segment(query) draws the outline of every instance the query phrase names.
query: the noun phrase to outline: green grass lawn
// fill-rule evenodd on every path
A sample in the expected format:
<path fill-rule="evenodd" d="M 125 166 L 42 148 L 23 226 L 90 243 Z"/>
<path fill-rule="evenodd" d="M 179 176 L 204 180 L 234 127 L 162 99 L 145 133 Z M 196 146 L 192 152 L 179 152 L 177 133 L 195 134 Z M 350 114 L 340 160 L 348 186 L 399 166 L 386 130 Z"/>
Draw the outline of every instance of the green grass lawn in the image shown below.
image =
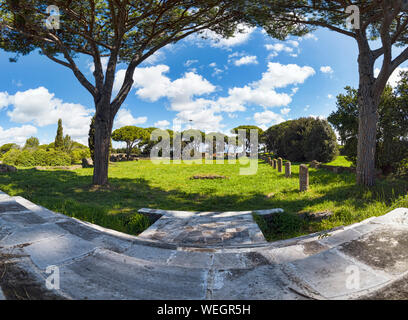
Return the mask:
<path fill-rule="evenodd" d="M 400 180 L 381 180 L 376 187 L 371 190 L 356 186 L 354 173 L 335 174 L 322 169 L 310 169 L 310 192 L 298 193 L 298 165 L 292 165 L 293 177 L 289 179 L 260 160 L 257 175 L 249 176 L 239 175 L 239 164 L 155 165 L 145 159 L 138 162 L 126 162 L 113 164 L 110 168 L 110 189 L 93 190 L 91 186 L 92 169 L 38 171 L 34 169 L 21 169 L 16 173 L 0 174 L 0 189 L 13 196 L 19 195 L 52 210 L 106 227 L 132 234 L 138 234 L 150 225 L 150 221 L 145 217 L 137 214 L 137 210 L 144 207 L 165 209 L 203 211 L 253 210 L 275 208 L 284 208 L 285 215 L 278 215 L 267 223 L 262 217 L 255 217 L 268 240 L 282 239 L 350 224 L 370 217 L 384 214 L 396 207 L 408 206 L 407 190 L 408 182 Z M 325 211 L 329 210 L 335 213 L 330 219 L 319 223 L 300 220 L 299 214 Z M 227 176 L 226 180 L 194 180 L 189 178 L 199 174 L 211 174 Z"/>
<path fill-rule="evenodd" d="M 347 160 L 345 156 L 338 156 L 334 161 L 327 163 L 324 164 L 334 166 L 350 167 L 352 166 L 352 162 Z"/>

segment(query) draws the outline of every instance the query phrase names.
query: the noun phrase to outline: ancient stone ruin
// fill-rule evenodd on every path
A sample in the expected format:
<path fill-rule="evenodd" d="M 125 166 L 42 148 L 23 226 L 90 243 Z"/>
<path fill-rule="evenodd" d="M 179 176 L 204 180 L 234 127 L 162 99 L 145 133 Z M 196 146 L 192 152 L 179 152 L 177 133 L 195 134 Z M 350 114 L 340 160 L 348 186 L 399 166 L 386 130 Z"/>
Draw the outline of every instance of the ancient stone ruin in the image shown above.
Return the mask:
<path fill-rule="evenodd" d="M 277 161 L 278 172 L 280 173 L 283 172 L 283 159 L 279 157 Z"/>
<path fill-rule="evenodd" d="M 17 171 L 17 168 L 16 167 L 4 164 L 0 164 L 0 173 L 15 172 Z"/>
<path fill-rule="evenodd" d="M 307 191 L 309 188 L 309 171 L 307 165 L 303 164 L 301 164 L 299 170 L 299 174 L 300 192 L 302 192 Z"/>
<path fill-rule="evenodd" d="M 285 164 L 285 176 L 286 178 L 290 178 L 292 173 L 291 170 L 291 162 L 289 161 L 288 160 Z"/>

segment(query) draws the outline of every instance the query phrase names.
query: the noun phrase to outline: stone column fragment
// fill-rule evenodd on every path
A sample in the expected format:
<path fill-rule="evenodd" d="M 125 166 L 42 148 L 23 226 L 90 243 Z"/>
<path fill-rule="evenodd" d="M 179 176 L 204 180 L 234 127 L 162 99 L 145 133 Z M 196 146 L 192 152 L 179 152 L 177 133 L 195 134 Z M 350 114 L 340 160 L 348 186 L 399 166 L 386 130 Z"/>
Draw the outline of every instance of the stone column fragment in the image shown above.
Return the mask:
<path fill-rule="evenodd" d="M 304 164 L 301 164 L 299 170 L 299 174 L 300 192 L 302 192 L 307 191 L 309 188 L 309 175 L 308 166 Z"/>
<path fill-rule="evenodd" d="M 277 161 L 278 163 L 277 162 L 278 168 L 278 172 L 281 173 L 283 172 L 283 159 L 279 157 Z"/>
<path fill-rule="evenodd" d="M 286 178 L 290 178 L 291 176 L 291 163 L 292 162 L 288 161 L 285 164 L 285 176 Z"/>

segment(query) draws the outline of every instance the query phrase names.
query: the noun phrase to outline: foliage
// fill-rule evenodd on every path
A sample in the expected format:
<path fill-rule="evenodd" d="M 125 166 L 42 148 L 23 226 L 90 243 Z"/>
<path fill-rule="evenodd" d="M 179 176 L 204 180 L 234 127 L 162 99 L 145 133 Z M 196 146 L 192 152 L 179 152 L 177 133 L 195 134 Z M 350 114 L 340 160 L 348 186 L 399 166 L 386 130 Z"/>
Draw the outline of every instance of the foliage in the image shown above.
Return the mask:
<path fill-rule="evenodd" d="M 316 160 L 320 162 L 329 162 L 335 159 L 338 154 L 337 140 L 334 131 L 326 120 L 310 118 L 301 118 L 296 120 L 292 120 L 270 127 L 264 134 L 266 147 L 276 155 L 294 162 L 309 161 Z"/>
<path fill-rule="evenodd" d="M 231 130 L 231 133 L 237 135 L 239 131 L 237 130 L 245 130 L 245 143 L 244 141 L 246 153 L 247 152 L 251 152 L 251 145 L 250 136 L 251 130 L 257 130 L 258 132 L 258 151 L 260 145 L 263 140 L 263 137 L 264 133 L 262 129 L 256 126 L 250 125 L 241 125 Z"/>
<path fill-rule="evenodd" d="M 31 137 L 26 140 L 23 150 L 24 149 L 35 149 L 39 147 L 40 143 L 39 144 L 39 139 L 35 137 Z"/>
<path fill-rule="evenodd" d="M 0 147 L 0 160 L 3 156 L 3 155 L 12 149 L 19 149 L 19 146 L 17 144 L 13 143 L 7 143 L 9 144 L 5 144 Z"/>
<path fill-rule="evenodd" d="M 209 153 L 214 154 L 216 154 L 217 150 L 224 152 L 226 147 L 228 144 L 228 136 L 222 133 L 218 132 L 212 132 L 210 133 L 205 135 L 206 140 L 210 141 L 210 144 L 211 145 L 207 146 Z"/>
<path fill-rule="evenodd" d="M 69 135 L 66 135 L 63 140 L 63 145 L 62 150 L 67 153 L 71 153 L 74 147 L 74 142 Z"/>
<path fill-rule="evenodd" d="M 3 160 L 5 164 L 23 167 L 44 166 L 67 166 L 71 165 L 71 159 L 70 155 L 59 150 L 47 151 L 40 149 L 26 149 L 24 150 L 12 149 L 4 155 Z"/>
<path fill-rule="evenodd" d="M 58 123 L 57 133 L 56 135 L 54 145 L 55 149 L 63 149 L 64 147 L 64 140 L 63 133 L 62 120 L 60 119 L 59 118 Z"/>
<path fill-rule="evenodd" d="M 133 86 L 133 76 L 136 69 L 143 62 L 165 46 L 179 41 L 193 34 L 197 34 L 209 30 L 226 37 L 232 36 L 239 27 L 243 15 L 242 4 L 245 0 L 206 0 L 142 1 L 46 0 L 0 1 L 0 48 L 8 52 L 25 55 L 37 50 L 47 58 L 71 70 L 79 82 L 92 96 L 95 106 L 96 134 L 99 138 L 91 140 L 97 143 L 109 143 L 114 119 Z M 97 157 L 94 168 L 93 183 L 97 185 L 106 185 L 108 181 L 108 146 L 90 146 L 92 158 Z M 45 28 L 44 23 L 49 16 L 46 11 L 47 5 L 53 5 L 59 7 L 61 28 Z M 79 62 L 83 56 L 92 57 L 94 66 L 93 81 L 88 80 L 86 75 L 80 69 Z M 127 64 L 122 86 L 114 95 L 114 85 L 119 63 Z M 108 59 L 107 67 L 103 69 L 103 59 Z M 61 147 L 58 142 L 56 148 Z"/>
<path fill-rule="evenodd" d="M 95 161 L 95 117 L 96 116 L 92 117 L 89 131 L 88 136 L 88 144 L 90 152 L 90 155 L 93 162 Z"/>
<path fill-rule="evenodd" d="M 382 95 L 379 106 L 379 119 L 377 129 L 375 165 L 382 170 L 385 174 L 398 171 L 398 168 L 402 165 L 402 161 L 408 157 L 408 73 L 401 73 L 402 77 L 394 91 L 389 85 Z M 358 122 L 359 111 L 358 106 L 358 91 L 349 87 L 345 87 L 346 93 L 338 95 L 337 100 L 337 105 L 338 109 L 330 114 L 328 120 L 336 129 L 344 146 L 343 152 L 346 156 L 348 160 L 356 164 L 357 160 L 357 139 L 359 123 Z"/>
<path fill-rule="evenodd" d="M 349 37 L 356 41 L 358 50 L 359 90 L 359 131 L 357 143 L 358 156 L 356 182 L 361 185 L 370 186 L 375 185 L 375 155 L 376 139 L 375 135 L 378 119 L 377 115 L 380 98 L 393 72 L 401 65 L 408 60 L 408 4 L 407 0 L 367 0 L 363 1 L 355 0 L 348 1 L 338 0 L 255 0 L 247 2 L 245 19 L 254 25 L 263 27 L 264 30 L 272 36 L 282 40 L 291 34 L 307 33 L 319 27 L 323 27 Z M 395 47 L 404 47 L 394 56 Z M 379 62 L 381 66 L 379 72 L 374 71 Z"/>
<path fill-rule="evenodd" d="M 112 138 L 114 141 L 121 142 L 125 142 L 126 144 L 126 153 L 129 160 L 132 151 L 134 147 L 144 140 L 148 139 L 148 132 L 144 129 L 139 127 L 133 126 L 126 126 L 116 130 L 112 133 Z"/>

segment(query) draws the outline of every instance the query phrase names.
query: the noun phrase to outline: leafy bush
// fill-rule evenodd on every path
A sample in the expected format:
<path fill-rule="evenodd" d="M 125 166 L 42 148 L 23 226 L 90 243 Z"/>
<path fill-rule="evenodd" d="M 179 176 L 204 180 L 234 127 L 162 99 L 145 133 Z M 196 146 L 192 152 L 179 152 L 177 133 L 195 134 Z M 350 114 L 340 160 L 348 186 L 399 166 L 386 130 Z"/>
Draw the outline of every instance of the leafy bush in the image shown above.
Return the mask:
<path fill-rule="evenodd" d="M 71 162 L 72 164 L 82 162 L 80 161 L 84 158 L 90 158 L 91 156 L 90 152 L 88 148 L 84 149 L 74 149 L 70 154 L 71 158 Z"/>
<path fill-rule="evenodd" d="M 408 73 L 401 73 L 401 79 L 395 89 L 388 85 L 382 94 L 378 110 L 379 116 L 377 127 L 376 151 L 375 154 L 376 167 L 382 170 L 383 174 L 398 173 L 404 170 L 404 160 L 408 160 Z M 345 87 L 346 93 L 337 95 L 337 110 L 331 113 L 328 120 L 337 130 L 344 146 L 342 153 L 355 165 L 357 161 L 358 132 L 359 126 L 358 90 L 349 87 Z"/>
<path fill-rule="evenodd" d="M 17 149 L 21 148 L 16 144 L 12 143 L 7 143 L 9 144 L 4 144 L 4 145 L 0 147 L 0 159 L 9 151 L 12 149 Z"/>
<path fill-rule="evenodd" d="M 47 151 L 42 149 L 30 150 L 24 150 L 12 149 L 4 155 L 3 160 L 5 164 L 24 167 L 41 166 L 67 166 L 71 164 L 71 157 L 69 154 L 62 152 L 53 150 L 51 151 Z"/>
<path fill-rule="evenodd" d="M 331 162 L 337 157 L 338 153 L 337 139 L 335 134 L 329 123 L 325 120 L 317 119 L 311 117 L 307 118 L 302 118 L 285 122 L 271 127 L 264 133 L 264 140 L 268 150 L 276 155 L 294 162 L 309 161 L 316 160 L 320 162 Z"/>

